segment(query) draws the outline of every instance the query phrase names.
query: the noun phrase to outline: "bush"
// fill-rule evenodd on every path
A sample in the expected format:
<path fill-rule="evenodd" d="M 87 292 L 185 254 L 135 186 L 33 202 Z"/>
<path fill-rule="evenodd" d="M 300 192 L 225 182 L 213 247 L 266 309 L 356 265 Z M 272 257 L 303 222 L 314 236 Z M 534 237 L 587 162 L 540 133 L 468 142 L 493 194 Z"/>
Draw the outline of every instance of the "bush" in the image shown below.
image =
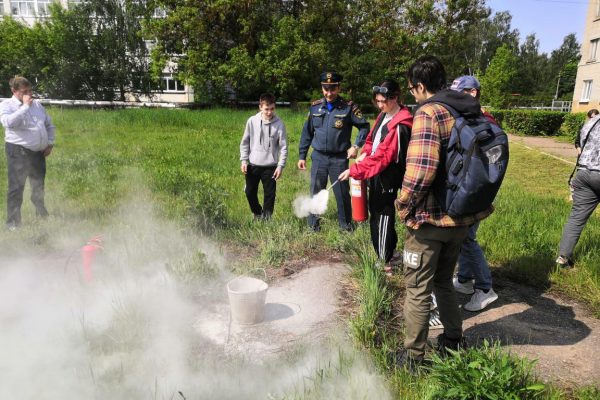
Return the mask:
<path fill-rule="evenodd" d="M 488 109 L 485 111 L 488 111 L 494 118 L 498 123 L 501 126 L 503 126 L 504 116 L 505 118 L 505 113 L 510 110 L 494 109 Z"/>
<path fill-rule="evenodd" d="M 586 113 L 582 112 L 583 113 L 572 113 L 565 115 L 564 121 L 560 129 L 561 134 L 567 136 L 571 138 L 573 142 L 586 120 Z"/>
<path fill-rule="evenodd" d="M 432 399 L 505 399 L 522 400 L 535 398 L 545 389 L 544 385 L 535 381 L 531 373 L 534 362 L 518 358 L 502 351 L 498 343 L 491 345 L 486 340 L 480 349 L 472 348 L 466 351 L 452 352 L 449 356 L 443 359 L 435 354 L 432 359 L 431 376 L 439 383 Z"/>
<path fill-rule="evenodd" d="M 508 132 L 520 135 L 541 136 L 549 136 L 560 134 L 560 129 L 565 117 L 569 113 L 555 111 L 535 110 L 492 110 L 491 113 L 503 127 Z"/>

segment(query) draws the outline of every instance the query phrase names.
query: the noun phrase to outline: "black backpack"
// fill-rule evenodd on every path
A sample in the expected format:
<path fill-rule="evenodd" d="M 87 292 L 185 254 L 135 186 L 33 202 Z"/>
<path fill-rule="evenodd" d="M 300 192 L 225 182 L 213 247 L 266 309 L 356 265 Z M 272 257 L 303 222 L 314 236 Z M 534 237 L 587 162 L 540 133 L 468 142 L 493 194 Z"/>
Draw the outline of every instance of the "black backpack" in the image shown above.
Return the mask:
<path fill-rule="evenodd" d="M 471 117 L 464 116 L 447 104 L 437 102 L 449 111 L 455 120 L 448 143 L 441 151 L 441 162 L 445 174 L 441 174 L 434 190 L 435 197 L 439 204 L 446 213 L 452 217 L 458 217 L 475 214 L 485 210 L 491 206 L 499 190 L 507 169 L 509 158 L 509 148 L 507 135 L 500 127 L 492 123 L 482 114 Z"/>

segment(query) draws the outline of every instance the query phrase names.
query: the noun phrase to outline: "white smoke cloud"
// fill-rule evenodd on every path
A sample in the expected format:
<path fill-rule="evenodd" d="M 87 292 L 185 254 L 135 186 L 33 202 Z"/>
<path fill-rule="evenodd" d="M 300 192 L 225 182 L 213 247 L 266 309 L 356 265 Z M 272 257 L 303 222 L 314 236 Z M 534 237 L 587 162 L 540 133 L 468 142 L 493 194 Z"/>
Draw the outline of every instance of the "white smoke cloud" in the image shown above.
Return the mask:
<path fill-rule="evenodd" d="M 324 189 L 312 197 L 306 196 L 301 196 L 295 199 L 293 203 L 294 211 L 297 217 L 302 218 L 306 217 L 310 214 L 320 215 L 326 213 L 329 196 L 329 190 Z"/>
<path fill-rule="evenodd" d="M 391 398 L 384 383 L 367 361 L 342 344 L 317 346 L 312 344 L 303 350 L 290 348 L 290 353 L 248 358 L 242 354 L 236 356 L 203 337 L 194 327 L 201 309 L 226 302 L 225 282 L 232 277 L 225 267 L 227 261 L 216 245 L 156 216 L 152 204 L 142 193 L 141 198 L 127 200 L 127 204 L 119 209 L 108 226 L 95 228 L 51 219 L 47 227 L 47 253 L 23 240 L 18 251 L 3 251 L 17 242 L 0 244 L 0 333 L 0 399 L 183 399 L 201 399 L 280 398 L 290 395 L 303 397 L 307 382 L 313 382 L 319 371 L 327 368 L 331 375 L 310 393 L 320 393 L 321 398 Z M 93 281 L 82 280 L 80 248 L 93 234 L 103 234 L 103 249 L 93 262 Z M 357 358 L 338 367 L 340 351 Z M 188 273 L 195 268 L 207 268 L 208 273 L 199 277 Z"/>

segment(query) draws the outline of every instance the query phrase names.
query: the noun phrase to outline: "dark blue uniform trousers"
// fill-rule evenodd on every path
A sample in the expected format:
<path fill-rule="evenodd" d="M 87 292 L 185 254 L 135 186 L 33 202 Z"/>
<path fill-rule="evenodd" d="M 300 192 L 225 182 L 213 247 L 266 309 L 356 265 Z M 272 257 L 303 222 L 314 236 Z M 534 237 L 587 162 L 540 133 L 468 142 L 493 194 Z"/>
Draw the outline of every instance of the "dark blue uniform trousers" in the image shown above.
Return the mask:
<path fill-rule="evenodd" d="M 333 154 L 327 153 L 322 153 L 313 149 L 311 158 L 312 162 L 311 169 L 311 193 L 313 196 L 327 187 L 328 177 L 331 183 L 335 182 L 340 174 L 348 168 L 349 164 L 346 152 Z M 337 205 L 339 225 L 341 229 L 348 230 L 352 230 L 352 215 L 349 185 L 349 181 L 347 180 L 334 185 L 333 190 Z M 319 216 L 311 214 L 308 218 L 309 226 L 314 230 L 319 230 Z"/>
<path fill-rule="evenodd" d="M 6 143 L 5 148 L 7 160 L 8 183 L 7 202 L 7 219 L 6 221 L 8 226 L 19 226 L 21 223 L 21 207 L 23 199 L 23 195 L 26 179 L 29 178 L 31 189 L 31 200 L 35 207 L 37 215 L 43 217 L 49 215 L 44 204 L 44 182 L 46 171 L 46 160 L 42 152 L 32 151 L 18 145 Z"/>

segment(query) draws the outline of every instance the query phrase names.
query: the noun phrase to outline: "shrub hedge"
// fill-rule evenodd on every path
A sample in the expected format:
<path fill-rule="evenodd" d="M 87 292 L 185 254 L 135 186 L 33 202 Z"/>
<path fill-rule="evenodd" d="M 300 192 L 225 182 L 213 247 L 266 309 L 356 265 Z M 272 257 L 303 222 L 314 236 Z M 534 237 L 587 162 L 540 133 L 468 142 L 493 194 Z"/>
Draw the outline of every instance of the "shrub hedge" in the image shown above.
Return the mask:
<path fill-rule="evenodd" d="M 568 136 L 574 141 L 579 131 L 585 122 L 587 116 L 585 112 L 579 113 L 571 113 L 566 115 L 563 123 L 560 130 L 562 135 Z"/>
<path fill-rule="evenodd" d="M 503 127 L 508 132 L 520 135 L 539 136 L 546 136 L 559 135 L 561 126 L 565 118 L 568 113 L 556 111 L 536 110 L 491 110 L 490 112 L 494 117 Z"/>

